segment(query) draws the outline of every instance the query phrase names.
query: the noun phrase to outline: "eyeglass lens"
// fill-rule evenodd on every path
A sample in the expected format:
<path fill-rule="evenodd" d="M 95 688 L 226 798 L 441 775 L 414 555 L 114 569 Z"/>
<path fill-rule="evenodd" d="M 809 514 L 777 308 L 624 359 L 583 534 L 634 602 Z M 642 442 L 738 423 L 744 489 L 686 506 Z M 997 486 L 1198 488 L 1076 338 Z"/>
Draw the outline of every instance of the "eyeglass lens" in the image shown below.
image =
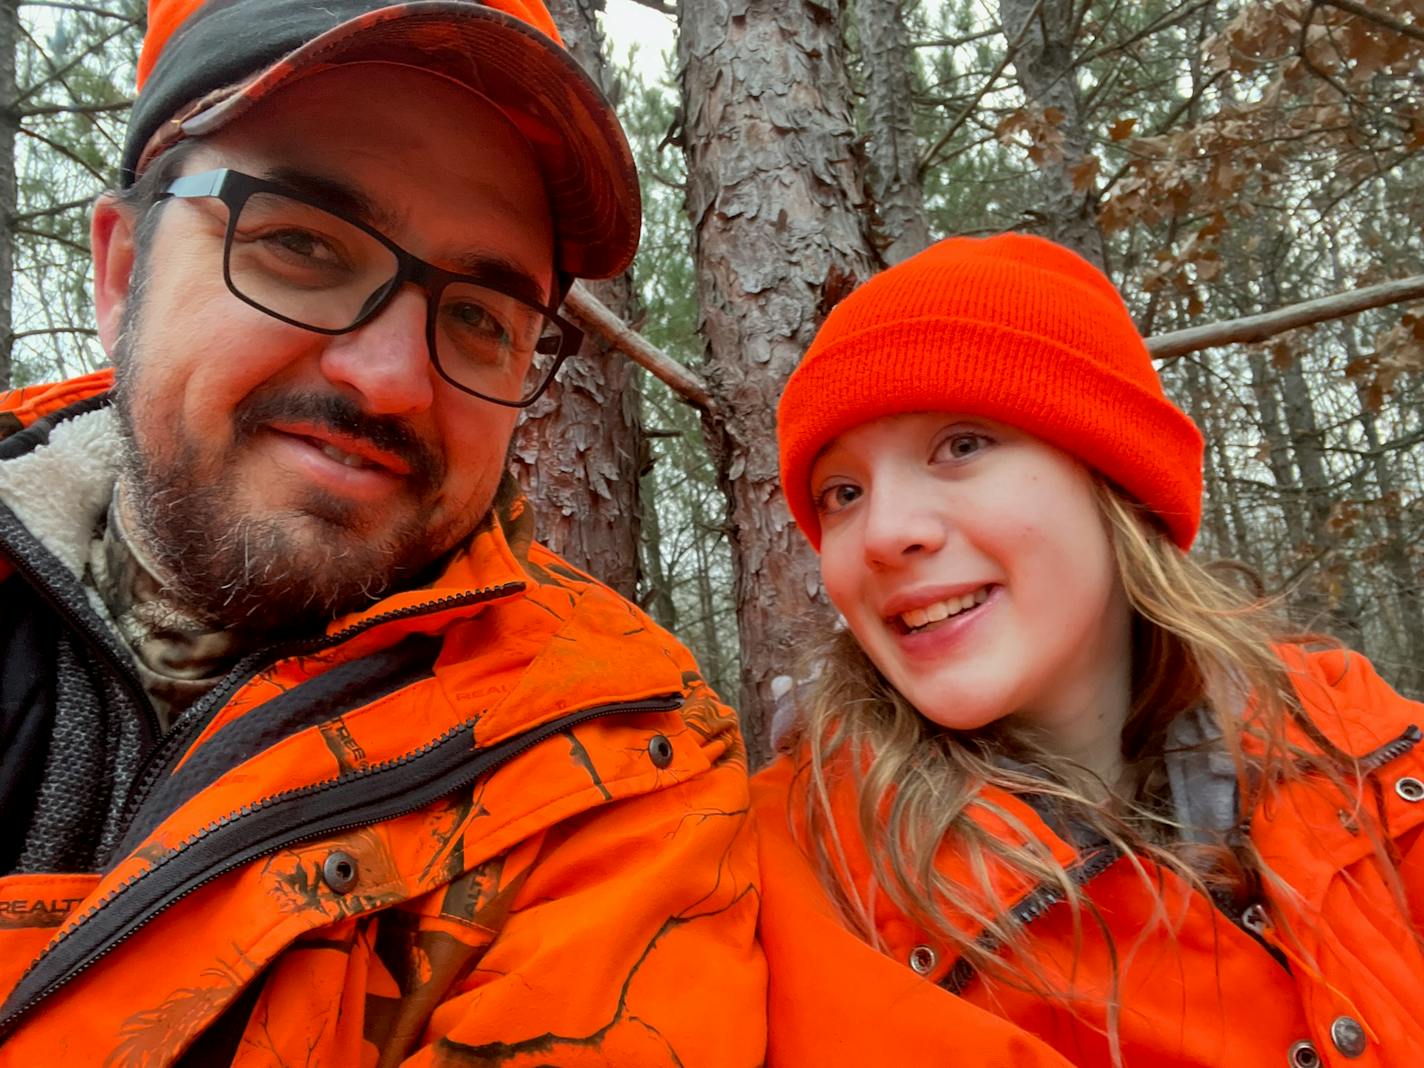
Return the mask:
<path fill-rule="evenodd" d="M 399 270 L 396 255 L 370 233 L 320 208 L 271 192 L 255 191 L 246 199 L 233 226 L 227 256 L 229 282 L 244 298 L 275 315 L 317 330 L 339 332 L 354 326 L 385 298 Z M 560 326 L 535 308 L 511 296 L 468 282 L 450 282 L 443 287 L 432 315 L 431 352 L 441 372 L 458 385 L 496 399 L 517 402 L 536 394 L 547 376 L 563 335 Z"/>

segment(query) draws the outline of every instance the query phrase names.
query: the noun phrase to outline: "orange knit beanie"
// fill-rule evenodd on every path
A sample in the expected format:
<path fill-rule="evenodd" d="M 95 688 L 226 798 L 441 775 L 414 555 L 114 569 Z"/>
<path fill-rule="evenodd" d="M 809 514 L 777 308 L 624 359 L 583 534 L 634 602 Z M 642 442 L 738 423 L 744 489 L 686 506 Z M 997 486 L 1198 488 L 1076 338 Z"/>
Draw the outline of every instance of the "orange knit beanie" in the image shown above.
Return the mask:
<path fill-rule="evenodd" d="M 808 485 L 811 467 L 821 450 L 843 432 L 885 415 L 941 410 L 992 419 L 1017 427 L 1059 448 L 1105 476 L 1157 516 L 1184 551 L 1194 539 L 1200 520 L 1203 439 L 1192 420 L 1166 399 L 1148 352 L 1119 294 L 1101 272 L 1077 254 L 1042 238 L 1006 233 L 989 239 L 948 238 L 866 282 L 831 312 L 784 391 L 778 411 L 782 485 L 791 513 L 812 545 L 819 550 L 821 530 Z"/>

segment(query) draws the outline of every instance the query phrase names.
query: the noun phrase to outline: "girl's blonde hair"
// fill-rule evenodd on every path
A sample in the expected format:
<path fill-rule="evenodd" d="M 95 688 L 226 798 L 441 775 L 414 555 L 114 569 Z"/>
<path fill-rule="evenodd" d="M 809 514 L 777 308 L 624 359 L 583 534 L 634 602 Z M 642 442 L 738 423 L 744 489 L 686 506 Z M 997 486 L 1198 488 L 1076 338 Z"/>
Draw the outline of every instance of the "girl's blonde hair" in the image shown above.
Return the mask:
<path fill-rule="evenodd" d="M 990 873 L 1007 865 L 1071 906 L 1081 941 L 1084 920 L 1102 929 L 1118 974 L 1127 947 L 1116 947 L 1074 878 L 1013 814 L 979 796 L 985 784 L 1036 795 L 1106 844 L 1106 855 L 1128 857 L 1159 903 L 1159 928 L 1171 930 L 1150 864 L 1174 873 L 1219 899 L 1254 899 L 1263 881 L 1289 894 L 1255 850 L 1246 826 L 1233 828 L 1218 845 L 1188 845 L 1173 822 L 1165 759 L 1172 722 L 1195 709 L 1206 710 L 1236 768 L 1242 814 L 1252 813 L 1266 790 L 1315 768 L 1343 785 L 1349 761 L 1311 728 L 1275 646 L 1286 634 L 1256 590 L 1246 590 L 1180 551 L 1151 516 L 1095 475 L 1097 496 L 1133 619 L 1133 698 L 1122 735 L 1123 757 L 1136 788 L 1116 806 L 1099 805 L 1105 786 L 1086 771 L 1056 758 L 1031 731 L 1005 720 L 970 733 L 946 730 L 926 720 L 884 679 L 848 631 L 833 636 L 822 654 L 797 737 L 809 754 L 803 771 L 808 852 L 847 923 L 869 942 L 877 944 L 872 895 L 883 892 L 910 919 L 957 957 L 956 974 L 965 981 L 976 974 L 1067 1004 L 1071 991 L 1059 989 L 1028 953 L 1009 953 L 1023 942 L 1022 924 L 996 899 Z M 849 775 L 853 785 L 859 834 L 871 859 L 874 886 L 852 886 L 844 844 L 832 812 L 833 780 Z M 967 886 L 951 883 L 935 864 L 945 840 L 952 840 L 975 882 Z M 1117 974 L 1113 974 L 1104 1027 L 1117 1060 Z M 1287 726 L 1298 723 L 1314 742 L 1309 751 L 1289 742 Z M 1019 844 L 985 828 L 973 815 L 1007 826 Z M 968 920 L 969 933 L 948 917 Z"/>

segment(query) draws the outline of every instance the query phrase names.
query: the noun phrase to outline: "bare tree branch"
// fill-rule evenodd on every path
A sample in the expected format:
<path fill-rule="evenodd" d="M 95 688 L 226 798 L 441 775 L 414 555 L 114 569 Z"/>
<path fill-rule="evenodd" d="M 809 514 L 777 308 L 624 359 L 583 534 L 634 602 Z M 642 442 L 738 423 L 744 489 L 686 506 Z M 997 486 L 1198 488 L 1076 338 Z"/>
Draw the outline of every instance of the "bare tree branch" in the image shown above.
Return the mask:
<path fill-rule="evenodd" d="M 1225 71 L 1216 71 L 1200 84 L 1194 87 L 1190 95 L 1182 99 L 1160 123 L 1151 136 L 1157 136 L 1168 132 L 1173 129 L 1180 118 L 1188 113 L 1197 102 L 1203 98 L 1207 89 L 1223 77 Z M 1129 150 L 1127 159 L 1094 193 L 1097 202 L 1102 203 L 1111 189 L 1125 176 L 1139 157 Z"/>
<path fill-rule="evenodd" d="M 966 103 L 934 145 L 921 156 L 918 170 L 922 176 L 935 161 L 938 154 L 976 110 L 979 104 L 997 82 L 999 78 L 1012 61 L 1016 50 L 1026 37 L 1035 19 L 1042 10 L 1043 0 L 1038 0 L 1022 27 L 1008 43 L 1003 57 L 972 99 Z"/>
<path fill-rule="evenodd" d="M 22 127 L 19 132 L 23 135 L 44 144 L 56 153 L 66 158 L 87 172 L 101 183 L 107 182 L 107 176 L 93 166 L 90 162 L 85 160 L 70 148 L 34 130 Z"/>
<path fill-rule="evenodd" d="M 131 25 L 134 24 L 134 20 L 123 13 L 83 4 L 60 2 L 56 0 L 22 0 L 21 6 L 30 7 L 43 7 L 63 10 L 100 17 L 120 20 Z"/>
<path fill-rule="evenodd" d="M 1122 51 L 1154 34 L 1173 27 L 1188 19 L 1209 5 L 1215 0 L 1197 0 L 1197 2 L 1189 4 L 1167 13 L 1124 39 L 1083 52 L 1073 60 L 1073 67 L 1081 66 L 1111 53 Z"/>
<path fill-rule="evenodd" d="M 1001 32 L 1001 28 L 996 24 L 988 28 L 961 37 L 949 38 L 939 38 L 915 41 L 911 43 L 911 48 L 954 48 L 996 35 Z"/>
<path fill-rule="evenodd" d="M 39 106 L 30 108 L 18 108 L 16 114 L 23 118 L 64 114 L 81 114 L 88 115 L 126 110 L 132 106 L 132 99 L 107 103 L 52 105 Z"/>
<path fill-rule="evenodd" d="M 675 7 L 661 0 L 632 0 L 634 2 L 658 12 L 676 18 L 677 14 Z"/>
<path fill-rule="evenodd" d="M 83 99 L 83 94 L 78 93 L 63 79 L 72 71 L 132 26 L 131 20 L 124 19 L 123 24 L 117 27 L 103 38 L 92 43 L 83 51 L 69 60 L 64 66 L 55 68 L 52 60 L 44 48 L 27 29 L 24 34 L 51 70 L 47 76 L 19 91 L 14 103 L 14 107 L 19 107 L 28 99 L 49 85 L 57 83 L 63 86 L 69 92 L 71 97 L 77 100 Z"/>
<path fill-rule="evenodd" d="M 90 247 L 62 234 L 40 230 L 29 226 L 17 225 L 12 228 L 14 233 L 21 234 L 41 240 L 55 243 L 69 248 L 85 257 L 90 256 Z"/>
<path fill-rule="evenodd" d="M 1202 349 L 1229 344 L 1258 342 L 1295 328 L 1345 317 L 1370 309 L 1424 298 L 1424 274 L 1409 277 L 1302 302 L 1268 312 L 1171 332 L 1147 338 L 1145 343 L 1154 359 L 1165 362 Z"/>
<path fill-rule="evenodd" d="M 10 336 L 14 340 L 40 336 L 67 335 L 77 335 L 89 337 L 98 337 L 98 332 L 95 328 L 77 327 L 50 327 L 52 328 L 34 329 L 16 332 Z"/>
<path fill-rule="evenodd" d="M 1350 0 L 1313 0 L 1313 6 L 1329 6 L 1349 13 L 1392 31 L 1419 41 L 1424 42 L 1424 29 L 1412 26 L 1370 9 L 1363 4 Z"/>
<path fill-rule="evenodd" d="M 696 373 L 656 348 L 622 321 L 580 283 L 575 283 L 566 299 L 565 305 L 595 335 L 658 378 L 686 402 L 704 412 L 713 413 L 716 405 L 707 386 Z"/>
<path fill-rule="evenodd" d="M 11 216 L 12 224 L 21 224 L 88 206 L 95 200 L 94 196 L 85 196 L 67 202 L 56 204 Z"/>

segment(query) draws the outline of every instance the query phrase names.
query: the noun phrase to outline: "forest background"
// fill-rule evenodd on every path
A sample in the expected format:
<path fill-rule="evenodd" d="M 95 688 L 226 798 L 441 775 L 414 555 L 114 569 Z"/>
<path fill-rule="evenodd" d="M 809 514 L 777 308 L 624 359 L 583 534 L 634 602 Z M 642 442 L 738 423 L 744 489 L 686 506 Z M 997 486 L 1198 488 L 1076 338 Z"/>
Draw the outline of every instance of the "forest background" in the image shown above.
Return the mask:
<path fill-rule="evenodd" d="M 511 455 L 550 545 L 646 607 L 693 647 L 711 681 L 741 708 L 755 760 L 766 758 L 771 709 L 793 697 L 806 655 L 835 625 L 810 552 L 792 526 L 777 487 L 773 406 L 825 313 L 858 282 L 943 235 L 1028 230 L 1060 239 L 1104 266 L 1123 292 L 1172 395 L 1205 431 L 1207 503 L 1197 554 L 1240 560 L 1301 626 L 1330 632 L 1371 656 L 1402 691 L 1424 697 L 1424 0 L 613 0 L 623 13 L 608 21 L 603 0 L 549 0 L 567 44 L 616 101 L 642 172 L 646 217 L 642 249 L 628 276 L 575 290 L 569 304 L 591 339 L 521 426 Z M 102 365 L 89 296 L 87 208 L 113 182 L 146 12 L 139 0 L 0 0 L 0 386 L 64 378 Z M 637 2 L 674 44 L 651 54 L 628 37 L 628 4 Z"/>

